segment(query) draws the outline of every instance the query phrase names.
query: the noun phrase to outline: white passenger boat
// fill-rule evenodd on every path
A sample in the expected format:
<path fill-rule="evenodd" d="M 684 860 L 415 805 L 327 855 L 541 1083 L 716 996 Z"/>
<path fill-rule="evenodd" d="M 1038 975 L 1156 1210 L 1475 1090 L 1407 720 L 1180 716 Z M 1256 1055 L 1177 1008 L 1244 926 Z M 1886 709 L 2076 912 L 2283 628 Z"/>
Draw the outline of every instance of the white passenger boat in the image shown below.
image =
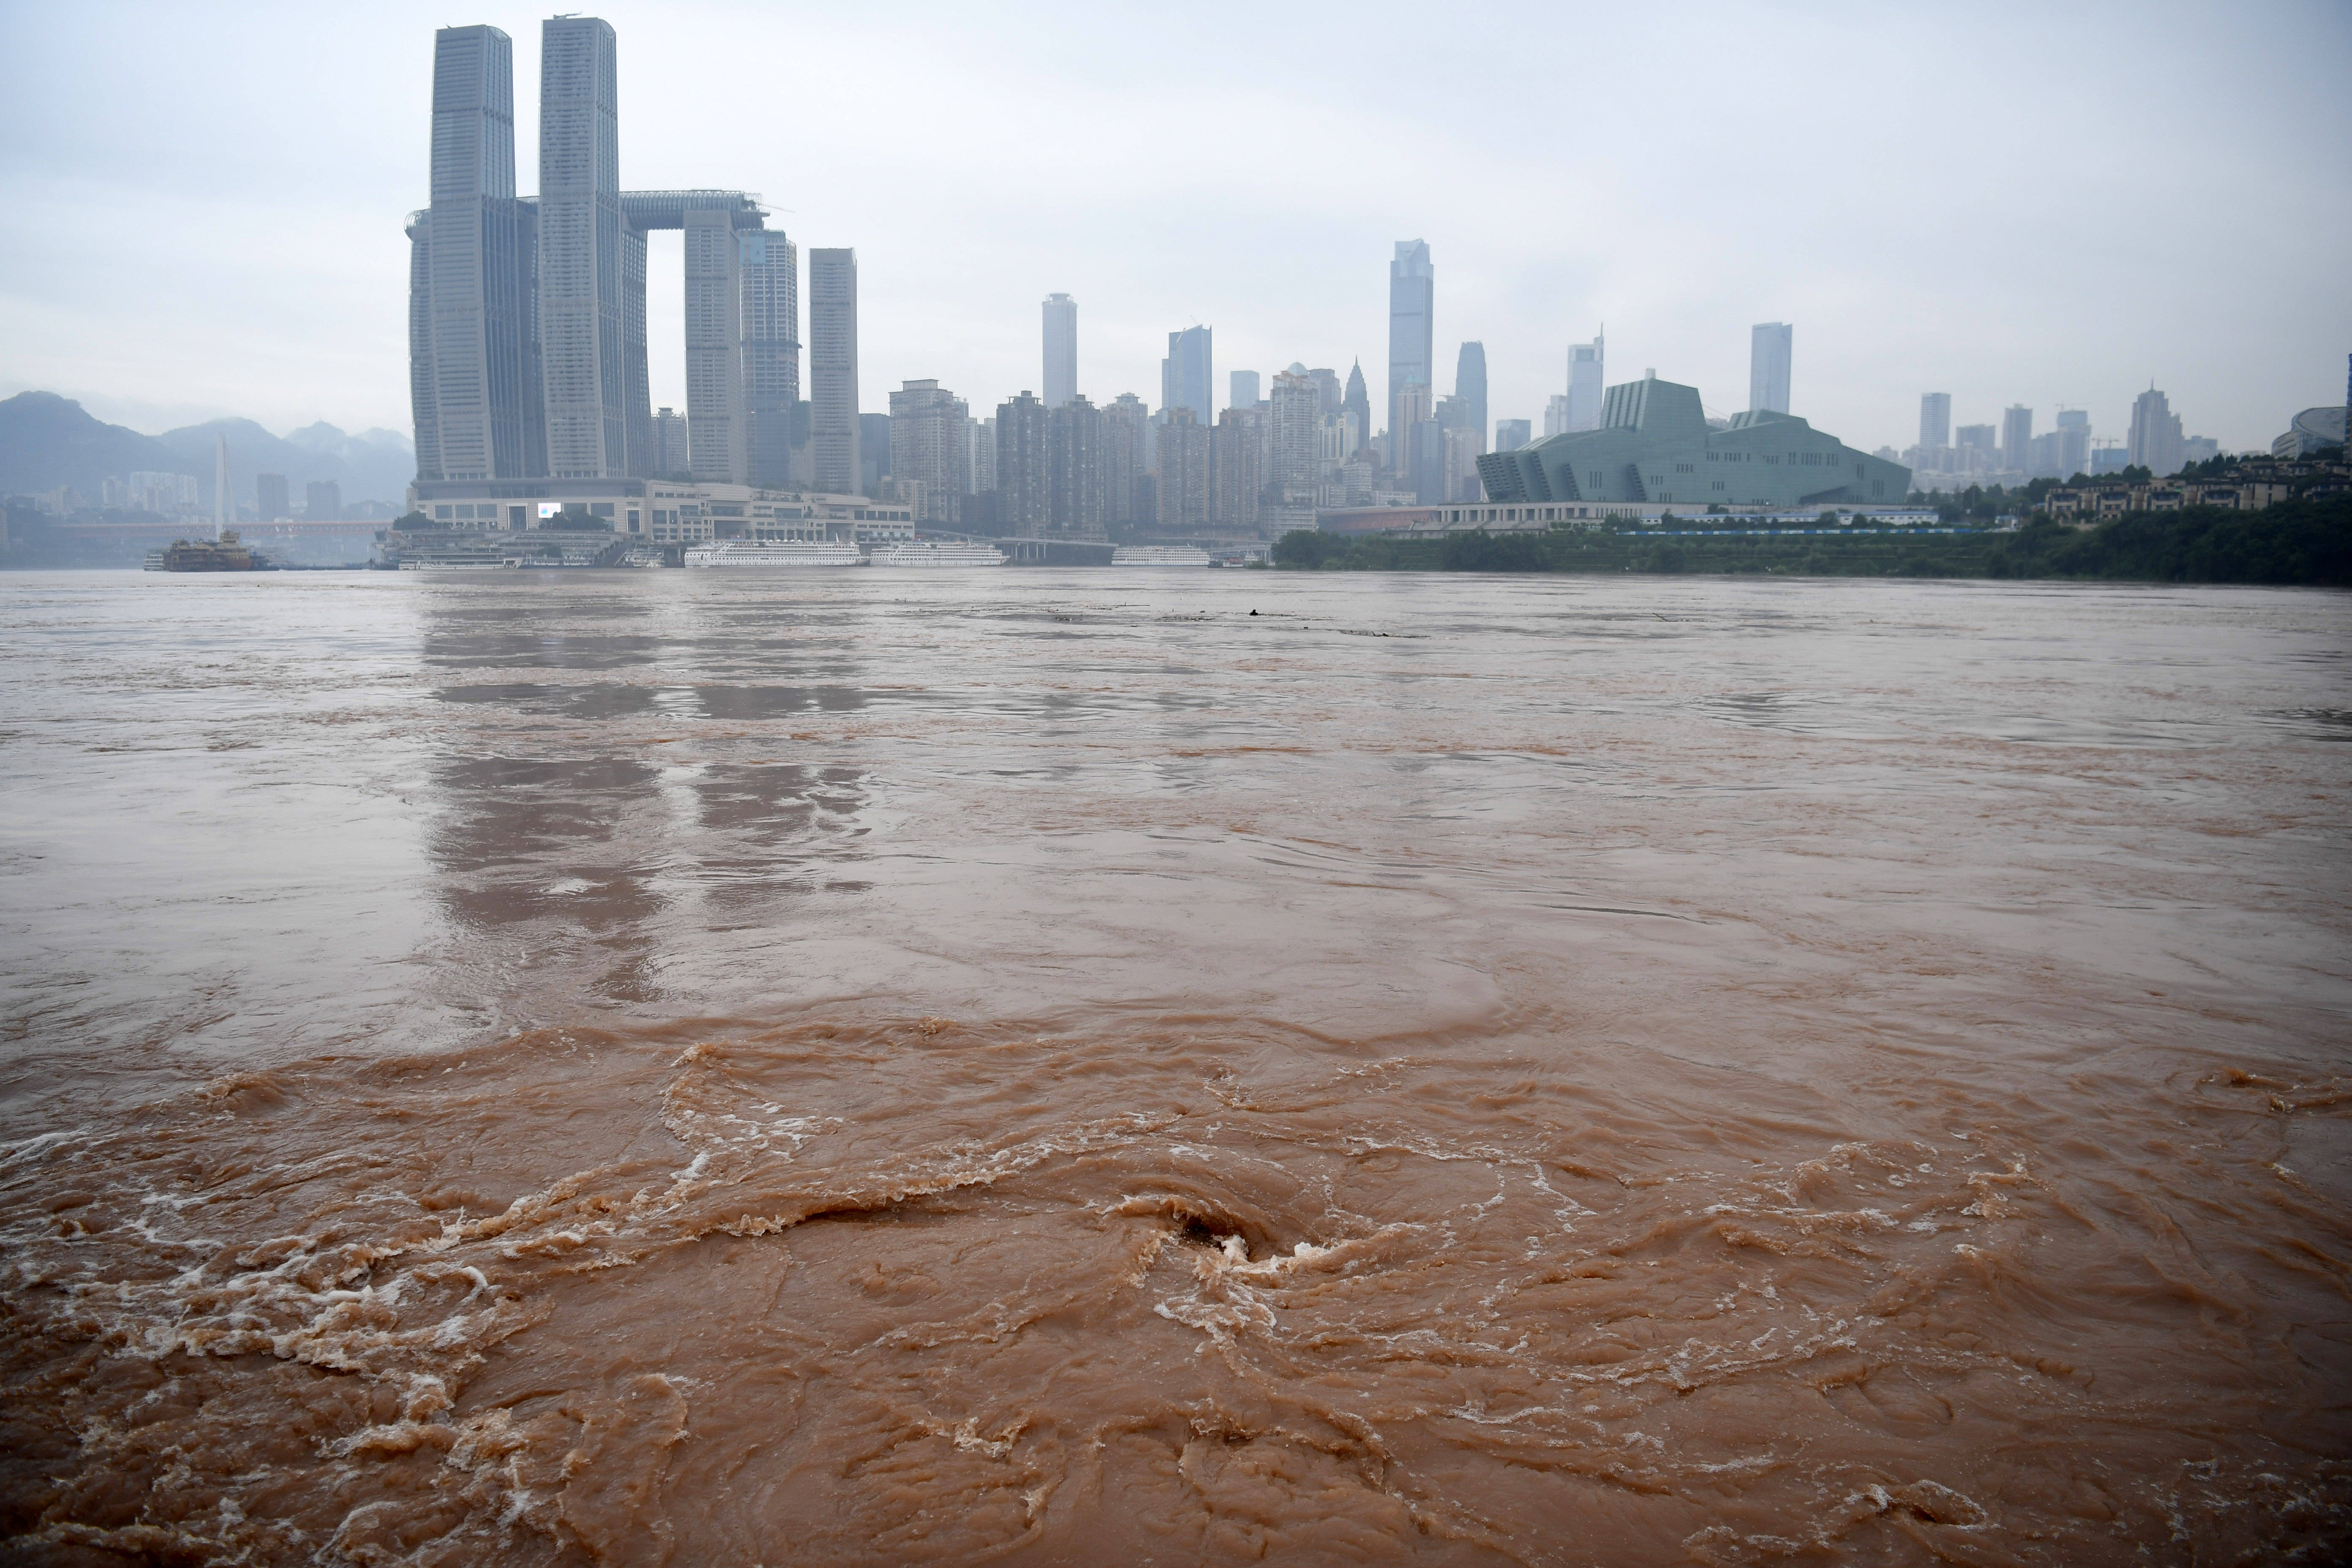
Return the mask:
<path fill-rule="evenodd" d="M 732 540 L 696 545 L 686 551 L 683 563 L 688 568 L 704 567 L 781 569 L 856 566 L 862 560 L 855 543 L 845 541 L 763 541 Z"/>
<path fill-rule="evenodd" d="M 1008 557 L 994 545 L 974 542 L 919 542 L 876 544 L 870 549 L 870 563 L 877 567 L 964 567 L 1005 565 Z"/>
<path fill-rule="evenodd" d="M 1213 563 L 1206 552 L 1189 546 L 1119 546 L 1114 550 L 1112 562 L 1113 566 L 1181 566 L 1205 567 Z"/>

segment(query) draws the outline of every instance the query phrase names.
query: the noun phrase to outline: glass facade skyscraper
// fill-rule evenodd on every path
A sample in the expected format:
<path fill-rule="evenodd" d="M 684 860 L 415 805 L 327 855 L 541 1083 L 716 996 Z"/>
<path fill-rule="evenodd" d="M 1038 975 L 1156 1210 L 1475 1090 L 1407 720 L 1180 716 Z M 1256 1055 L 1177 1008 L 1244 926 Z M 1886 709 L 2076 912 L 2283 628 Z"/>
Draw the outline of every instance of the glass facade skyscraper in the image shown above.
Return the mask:
<path fill-rule="evenodd" d="M 1213 330 L 1203 325 L 1169 333 L 1169 353 L 1162 363 L 1161 409 L 1183 406 L 1192 410 L 1197 423 L 1205 430 L 1211 425 L 1213 398 Z"/>
<path fill-rule="evenodd" d="M 1425 241 L 1397 241 L 1391 267 L 1389 353 L 1387 401 L 1392 468 L 1406 472 L 1407 421 L 1399 411 L 1399 400 L 1408 387 L 1417 385 L 1433 399 L 1433 268 Z"/>
<path fill-rule="evenodd" d="M 420 475 L 430 478 L 488 479 L 530 475 L 544 468 L 535 347 L 536 208 L 516 198 L 511 40 L 499 28 L 478 26 L 441 29 L 436 36 L 431 143 L 431 206 L 410 220 L 412 395 Z"/>
<path fill-rule="evenodd" d="M 623 237 L 617 151 L 617 55 L 614 29 L 599 18 L 572 16 L 549 19 L 542 25 L 539 302 L 550 474 L 559 478 L 620 478 L 628 473 L 623 320 Z"/>
<path fill-rule="evenodd" d="M 1605 334 L 1598 334 L 1590 343 L 1571 344 L 1569 351 L 1569 384 L 1559 432 L 1547 427 L 1547 435 L 1596 429 L 1600 425 L 1605 388 Z"/>
<path fill-rule="evenodd" d="M 784 488 L 793 482 L 793 412 L 800 395 L 800 342 L 797 247 L 781 233 L 751 229 L 738 236 L 740 249 L 742 355 L 751 484 Z"/>
<path fill-rule="evenodd" d="M 1749 411 L 1788 413 L 1790 406 L 1792 327 L 1781 322 L 1759 323 L 1752 329 Z"/>
<path fill-rule="evenodd" d="M 855 493 L 860 484 L 861 449 L 858 394 L 856 261 L 854 248 L 813 248 L 810 252 L 809 348 L 812 415 L 811 441 L 814 488 L 832 493 Z"/>

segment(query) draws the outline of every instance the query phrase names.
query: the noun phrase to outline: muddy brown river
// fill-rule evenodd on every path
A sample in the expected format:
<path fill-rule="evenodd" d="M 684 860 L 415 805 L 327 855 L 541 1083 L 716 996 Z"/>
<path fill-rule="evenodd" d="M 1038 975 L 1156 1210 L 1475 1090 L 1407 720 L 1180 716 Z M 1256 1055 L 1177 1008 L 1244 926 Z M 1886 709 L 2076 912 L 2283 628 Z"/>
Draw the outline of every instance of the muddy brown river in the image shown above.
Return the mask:
<path fill-rule="evenodd" d="M 8 574 L 0 595 L 0 1554 L 33 1563 L 2205 1564 L 2343 1561 L 2352 1527 L 2352 598 L 2326 593 L 1843 582 L 872 569 L 825 574 Z"/>

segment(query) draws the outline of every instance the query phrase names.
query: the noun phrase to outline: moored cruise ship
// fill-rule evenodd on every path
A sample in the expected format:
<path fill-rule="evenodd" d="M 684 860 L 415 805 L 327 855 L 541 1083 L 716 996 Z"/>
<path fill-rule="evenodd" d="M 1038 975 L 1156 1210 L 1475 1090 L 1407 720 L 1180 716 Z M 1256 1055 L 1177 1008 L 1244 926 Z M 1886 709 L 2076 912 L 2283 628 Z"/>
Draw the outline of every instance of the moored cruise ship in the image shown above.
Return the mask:
<path fill-rule="evenodd" d="M 950 567 L 1003 566 L 1008 557 L 997 547 L 982 542 L 929 542 L 878 543 L 871 547 L 870 563 L 877 567 Z"/>
<path fill-rule="evenodd" d="M 1113 566 L 1188 566 L 1205 567 L 1213 563 L 1206 552 L 1192 546 L 1119 546 L 1113 552 L 1112 563 Z"/>
<path fill-rule="evenodd" d="M 857 566 L 862 561 L 856 544 L 846 541 L 788 540 L 777 541 L 727 540 L 692 546 L 685 552 L 684 563 L 687 567 L 761 568 L 777 569 Z"/>

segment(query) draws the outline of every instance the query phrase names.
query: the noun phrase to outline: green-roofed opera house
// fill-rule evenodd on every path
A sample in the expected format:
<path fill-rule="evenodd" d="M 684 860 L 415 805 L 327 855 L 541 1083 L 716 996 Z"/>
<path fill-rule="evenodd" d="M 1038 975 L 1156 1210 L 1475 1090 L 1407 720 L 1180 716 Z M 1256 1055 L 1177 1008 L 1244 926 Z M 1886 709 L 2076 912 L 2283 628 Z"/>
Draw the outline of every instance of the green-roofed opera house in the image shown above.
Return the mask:
<path fill-rule="evenodd" d="M 1517 450 L 1481 456 L 1477 465 L 1488 499 L 1495 501 L 1571 501 L 1779 508 L 1901 503 L 1909 493 L 1910 469 L 1845 446 L 1797 416 L 1767 410 L 1735 415 L 1726 428 L 1709 428 L 1696 388 L 1652 378 L 1608 388 L 1600 428 L 1552 436 Z"/>

